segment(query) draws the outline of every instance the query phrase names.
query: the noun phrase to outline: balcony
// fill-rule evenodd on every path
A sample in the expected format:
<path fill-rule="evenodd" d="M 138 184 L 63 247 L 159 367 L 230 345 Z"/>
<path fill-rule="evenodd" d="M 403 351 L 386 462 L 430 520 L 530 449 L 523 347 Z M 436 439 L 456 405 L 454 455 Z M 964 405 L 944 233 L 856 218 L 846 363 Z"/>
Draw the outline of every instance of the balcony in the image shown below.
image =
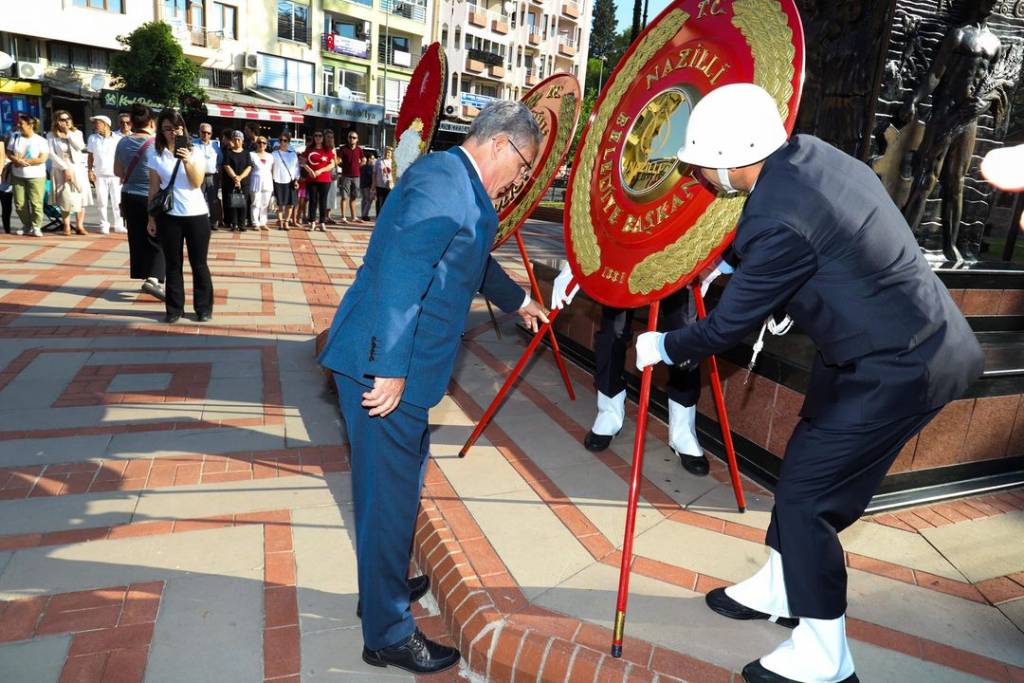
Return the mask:
<path fill-rule="evenodd" d="M 491 28 L 493 32 L 504 35 L 508 33 L 509 29 L 508 15 L 500 14 L 493 17 L 491 21 Z"/>
<path fill-rule="evenodd" d="M 558 37 L 558 52 L 562 55 L 568 57 L 572 57 L 576 55 L 577 49 L 575 41 L 571 36 L 564 34 L 560 34 Z"/>
<path fill-rule="evenodd" d="M 365 59 L 370 59 L 371 44 L 369 40 L 350 39 L 337 34 L 322 34 L 321 49 L 326 52 Z"/>
<path fill-rule="evenodd" d="M 539 77 L 532 73 L 528 73 L 525 79 L 526 85 L 531 87 L 537 85 L 540 81 Z"/>
<path fill-rule="evenodd" d="M 571 0 L 563 0 L 561 4 L 561 11 L 563 15 L 574 20 L 578 19 L 580 15 L 579 5 Z"/>
<path fill-rule="evenodd" d="M 471 25 L 483 28 L 487 27 L 487 12 L 480 7 L 474 4 L 467 4 L 467 14 L 468 20 Z"/>
<path fill-rule="evenodd" d="M 378 60 L 382 65 L 386 64 L 390 67 L 396 67 L 408 69 L 412 69 L 416 67 L 420 59 L 420 55 L 405 51 L 397 50 L 392 46 L 390 50 L 386 49 L 386 45 L 383 39 L 378 44 Z"/>
<path fill-rule="evenodd" d="M 489 75 L 493 78 L 500 79 L 504 78 L 506 72 L 504 66 L 493 65 L 489 67 Z"/>
<path fill-rule="evenodd" d="M 481 60 L 475 59 L 471 57 L 467 57 L 466 62 L 466 70 L 475 73 L 481 73 L 485 70 L 486 66 Z"/>
<path fill-rule="evenodd" d="M 480 109 L 469 105 L 462 105 L 462 114 L 463 118 L 474 118 L 480 113 Z"/>
<path fill-rule="evenodd" d="M 190 42 L 192 46 L 214 49 L 220 49 L 223 40 L 233 40 L 234 36 L 225 36 L 223 30 L 214 31 L 210 31 L 199 28 L 189 27 Z"/>
<path fill-rule="evenodd" d="M 528 37 L 528 41 L 531 46 L 539 46 L 542 39 L 542 35 L 539 28 L 533 25 L 529 25 L 527 28 Z"/>
<path fill-rule="evenodd" d="M 426 18 L 426 9 L 425 5 L 419 2 L 403 0 L 381 0 L 380 9 L 393 15 L 399 16 L 420 22 L 425 22 Z"/>

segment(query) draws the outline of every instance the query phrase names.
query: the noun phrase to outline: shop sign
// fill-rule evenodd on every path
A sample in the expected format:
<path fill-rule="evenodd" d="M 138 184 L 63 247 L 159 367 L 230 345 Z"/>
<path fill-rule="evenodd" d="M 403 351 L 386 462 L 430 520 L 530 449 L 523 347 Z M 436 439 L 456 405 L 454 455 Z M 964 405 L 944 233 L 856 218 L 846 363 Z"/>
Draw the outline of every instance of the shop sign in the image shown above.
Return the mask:
<path fill-rule="evenodd" d="M 327 34 L 327 50 L 336 53 L 365 59 L 369 58 L 369 41 L 353 39 L 337 34 Z"/>
<path fill-rule="evenodd" d="M 127 109 L 136 104 L 141 104 L 149 107 L 155 110 L 163 109 L 164 105 L 153 100 L 143 95 L 119 90 L 109 90 L 105 89 L 101 91 L 101 95 L 104 107 L 110 109 Z"/>
<path fill-rule="evenodd" d="M 478 109 L 482 109 L 496 99 L 488 96 L 464 92 L 460 94 L 460 101 L 462 105 L 474 107 Z"/>
<path fill-rule="evenodd" d="M 338 119 L 375 125 L 379 124 L 383 120 L 384 112 L 384 107 L 347 99 L 315 95 L 295 94 L 295 106 L 301 109 L 305 115 Z"/>

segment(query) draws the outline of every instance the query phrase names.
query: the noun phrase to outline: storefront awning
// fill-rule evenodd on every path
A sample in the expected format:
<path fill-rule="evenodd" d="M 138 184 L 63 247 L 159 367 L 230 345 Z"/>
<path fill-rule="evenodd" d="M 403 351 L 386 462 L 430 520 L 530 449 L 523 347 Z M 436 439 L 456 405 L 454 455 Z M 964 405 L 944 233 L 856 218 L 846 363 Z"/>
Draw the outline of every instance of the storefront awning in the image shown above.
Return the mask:
<path fill-rule="evenodd" d="M 206 109 L 209 116 L 265 121 L 283 122 L 301 124 L 304 120 L 302 112 L 296 110 L 248 106 L 225 103 L 206 103 Z"/>

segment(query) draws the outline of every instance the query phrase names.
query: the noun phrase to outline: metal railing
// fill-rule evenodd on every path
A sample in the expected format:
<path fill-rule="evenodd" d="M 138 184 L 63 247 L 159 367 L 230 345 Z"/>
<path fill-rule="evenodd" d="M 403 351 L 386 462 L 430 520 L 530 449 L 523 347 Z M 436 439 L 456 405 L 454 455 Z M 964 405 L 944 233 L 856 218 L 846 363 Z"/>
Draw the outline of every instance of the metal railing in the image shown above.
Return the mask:
<path fill-rule="evenodd" d="M 383 64 L 405 68 L 414 68 L 419 64 L 421 54 L 413 51 L 408 52 L 399 50 L 395 50 L 393 46 L 388 47 L 382 38 L 378 44 L 378 60 Z"/>
<path fill-rule="evenodd" d="M 416 1 L 398 0 L 381 0 L 380 9 L 393 15 L 407 18 L 421 22 L 425 22 L 426 16 L 426 5 Z"/>

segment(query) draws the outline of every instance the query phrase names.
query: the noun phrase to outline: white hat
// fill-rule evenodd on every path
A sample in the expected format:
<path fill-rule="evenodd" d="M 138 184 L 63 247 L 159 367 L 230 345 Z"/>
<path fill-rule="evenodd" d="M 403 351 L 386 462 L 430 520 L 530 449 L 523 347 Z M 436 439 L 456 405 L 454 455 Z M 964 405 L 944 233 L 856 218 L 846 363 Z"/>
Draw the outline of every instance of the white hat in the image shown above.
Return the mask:
<path fill-rule="evenodd" d="M 788 136 L 781 119 L 775 99 L 761 87 L 747 83 L 737 83 L 719 87 L 706 95 L 697 103 L 689 117 L 684 143 L 676 155 L 681 161 L 695 166 L 715 169 L 738 168 L 761 161 L 785 144 Z"/>
<path fill-rule="evenodd" d="M 981 163 L 980 170 L 986 181 L 1001 190 L 1008 191 L 1024 191 L 1024 145 L 1017 146 L 994 149 L 985 156 Z"/>
<path fill-rule="evenodd" d="M 100 121 L 106 124 L 108 127 L 111 126 L 111 122 L 110 118 L 105 115 L 97 115 L 90 117 L 90 121 Z"/>

